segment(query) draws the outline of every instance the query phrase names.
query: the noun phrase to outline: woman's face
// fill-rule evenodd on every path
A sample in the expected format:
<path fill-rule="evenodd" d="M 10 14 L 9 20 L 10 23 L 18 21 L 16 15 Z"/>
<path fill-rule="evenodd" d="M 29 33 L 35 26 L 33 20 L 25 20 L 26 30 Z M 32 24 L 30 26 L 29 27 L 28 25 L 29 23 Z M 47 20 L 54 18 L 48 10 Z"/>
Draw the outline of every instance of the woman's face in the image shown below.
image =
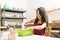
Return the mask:
<path fill-rule="evenodd" d="M 37 18 L 40 19 L 41 19 L 41 15 L 39 14 L 39 10 L 37 10 L 36 13 Z"/>

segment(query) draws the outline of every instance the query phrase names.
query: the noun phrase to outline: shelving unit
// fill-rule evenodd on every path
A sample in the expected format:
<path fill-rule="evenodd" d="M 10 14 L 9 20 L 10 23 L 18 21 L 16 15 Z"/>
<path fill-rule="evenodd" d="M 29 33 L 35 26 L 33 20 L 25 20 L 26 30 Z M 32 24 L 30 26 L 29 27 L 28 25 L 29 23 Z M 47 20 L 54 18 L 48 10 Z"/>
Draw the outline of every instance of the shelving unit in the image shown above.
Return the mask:
<path fill-rule="evenodd" d="M 0 6 L 0 27 L 2 22 L 1 23 L 2 16 L 2 12 L 1 14 L 2 10 Z"/>
<path fill-rule="evenodd" d="M 12 25 L 14 26 L 15 24 L 18 25 L 22 23 L 24 19 L 25 19 L 27 18 L 23 16 L 23 12 L 24 13 L 27 11 L 22 11 L 14 10 L 6 9 L 2 9 L 2 24 L 1 25 L 3 26 L 7 24 Z"/>

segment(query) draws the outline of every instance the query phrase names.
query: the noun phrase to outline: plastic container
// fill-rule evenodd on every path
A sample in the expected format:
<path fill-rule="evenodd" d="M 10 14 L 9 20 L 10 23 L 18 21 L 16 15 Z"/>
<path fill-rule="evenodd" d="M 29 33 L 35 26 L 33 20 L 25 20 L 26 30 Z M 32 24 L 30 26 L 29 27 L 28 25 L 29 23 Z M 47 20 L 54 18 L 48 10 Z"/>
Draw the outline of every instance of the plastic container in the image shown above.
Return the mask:
<path fill-rule="evenodd" d="M 24 30 L 20 29 L 15 30 L 17 31 L 19 37 L 20 36 L 28 36 L 33 34 L 33 30 L 31 29 L 22 29 Z"/>

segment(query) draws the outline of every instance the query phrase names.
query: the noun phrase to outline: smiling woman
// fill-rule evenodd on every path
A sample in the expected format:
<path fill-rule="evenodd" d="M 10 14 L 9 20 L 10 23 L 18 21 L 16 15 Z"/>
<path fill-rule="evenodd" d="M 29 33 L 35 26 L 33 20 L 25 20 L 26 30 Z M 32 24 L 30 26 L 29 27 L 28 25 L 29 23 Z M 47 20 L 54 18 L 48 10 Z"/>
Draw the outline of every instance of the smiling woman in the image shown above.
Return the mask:
<path fill-rule="evenodd" d="M 45 35 L 45 29 L 48 25 L 48 20 L 45 9 L 42 7 L 38 8 L 37 7 L 36 14 L 36 18 L 29 20 L 31 21 L 25 22 L 28 24 L 29 23 L 33 23 L 31 22 L 35 23 L 32 25 L 34 26 L 33 29 L 33 34 L 40 35 Z"/>

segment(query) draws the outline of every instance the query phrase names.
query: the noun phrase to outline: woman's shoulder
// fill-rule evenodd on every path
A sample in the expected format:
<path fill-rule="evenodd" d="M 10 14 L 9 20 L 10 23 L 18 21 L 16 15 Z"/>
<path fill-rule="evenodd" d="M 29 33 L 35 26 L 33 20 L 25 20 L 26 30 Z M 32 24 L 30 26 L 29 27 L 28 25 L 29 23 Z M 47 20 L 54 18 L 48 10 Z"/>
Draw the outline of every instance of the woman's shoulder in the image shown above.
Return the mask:
<path fill-rule="evenodd" d="M 35 19 L 36 18 L 34 18 L 29 21 L 34 23 Z"/>
<path fill-rule="evenodd" d="M 35 18 L 34 18 L 32 19 L 31 20 L 31 21 L 35 21 Z"/>
<path fill-rule="evenodd" d="M 45 24 L 46 24 L 46 22 L 42 23 Z"/>
<path fill-rule="evenodd" d="M 33 18 L 34 19 L 30 19 L 25 23 L 34 23 L 35 19 Z"/>

